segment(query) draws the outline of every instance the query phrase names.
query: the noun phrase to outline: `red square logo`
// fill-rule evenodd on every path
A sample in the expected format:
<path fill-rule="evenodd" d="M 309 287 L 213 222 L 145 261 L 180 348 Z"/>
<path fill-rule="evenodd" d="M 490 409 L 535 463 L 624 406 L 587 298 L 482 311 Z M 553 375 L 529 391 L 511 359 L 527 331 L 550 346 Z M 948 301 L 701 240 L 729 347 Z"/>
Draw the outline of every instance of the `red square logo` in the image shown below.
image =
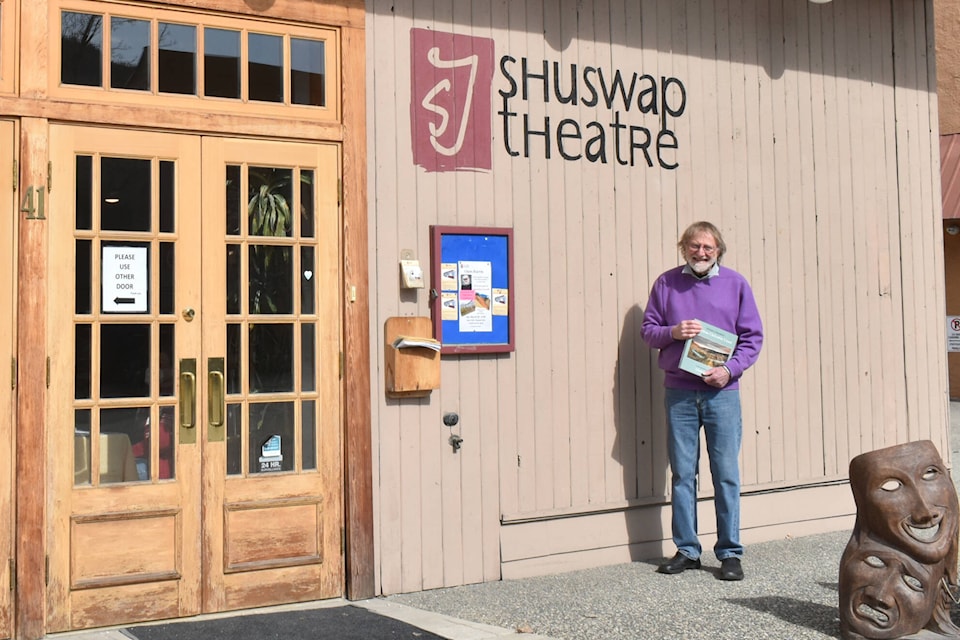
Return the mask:
<path fill-rule="evenodd" d="M 494 40 L 416 28 L 411 30 L 411 126 L 414 163 L 431 172 L 465 170 L 490 170 L 492 166 L 491 156 L 492 84 L 494 65 Z"/>

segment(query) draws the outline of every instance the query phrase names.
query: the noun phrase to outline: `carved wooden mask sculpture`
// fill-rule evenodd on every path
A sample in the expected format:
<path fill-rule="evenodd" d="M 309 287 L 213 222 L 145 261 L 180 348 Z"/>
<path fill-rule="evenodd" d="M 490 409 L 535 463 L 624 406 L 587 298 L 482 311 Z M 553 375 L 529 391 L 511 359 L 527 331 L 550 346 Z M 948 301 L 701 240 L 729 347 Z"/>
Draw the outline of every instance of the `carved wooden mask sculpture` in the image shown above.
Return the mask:
<path fill-rule="evenodd" d="M 861 454 L 850 462 L 850 482 L 857 509 L 854 531 L 841 559 L 839 578 L 839 599 L 841 635 L 844 640 L 911 638 L 960 638 L 960 629 L 950 621 L 950 601 L 957 584 L 958 524 L 960 520 L 957 493 L 938 452 L 931 441 L 918 441 Z"/>

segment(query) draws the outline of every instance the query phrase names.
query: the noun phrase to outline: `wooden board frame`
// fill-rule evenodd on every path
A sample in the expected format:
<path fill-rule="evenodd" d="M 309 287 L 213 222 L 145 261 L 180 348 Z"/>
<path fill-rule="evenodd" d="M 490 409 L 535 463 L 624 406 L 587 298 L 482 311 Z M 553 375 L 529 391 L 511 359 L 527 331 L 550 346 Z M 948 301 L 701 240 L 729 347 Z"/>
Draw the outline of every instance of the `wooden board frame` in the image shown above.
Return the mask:
<path fill-rule="evenodd" d="M 434 326 L 434 337 L 442 342 L 441 354 L 506 353 L 515 351 L 515 314 L 513 262 L 513 228 L 449 226 L 430 226 L 431 240 L 431 310 Z M 478 306 L 485 306 L 490 318 L 490 330 L 475 327 L 469 331 L 461 331 L 461 318 Z M 483 274 L 483 283 L 489 281 L 490 292 L 481 294 L 475 291 L 471 273 L 462 273 L 465 263 L 481 263 L 489 266 L 489 274 Z M 452 280 L 442 265 L 458 264 Z M 455 318 L 444 317 L 445 304 L 454 307 Z"/>

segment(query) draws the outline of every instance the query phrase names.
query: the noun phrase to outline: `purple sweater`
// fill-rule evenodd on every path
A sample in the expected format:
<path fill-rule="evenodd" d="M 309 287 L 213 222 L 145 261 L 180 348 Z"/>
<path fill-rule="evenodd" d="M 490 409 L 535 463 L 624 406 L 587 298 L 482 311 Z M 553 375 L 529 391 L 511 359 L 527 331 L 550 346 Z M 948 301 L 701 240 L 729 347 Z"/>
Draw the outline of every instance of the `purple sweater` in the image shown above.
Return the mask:
<path fill-rule="evenodd" d="M 679 369 L 678 365 L 684 342 L 671 337 L 671 328 L 682 320 L 702 320 L 738 335 L 738 341 L 731 358 L 725 363 L 731 374 L 731 382 L 723 389 L 738 389 L 740 375 L 757 360 L 763 341 L 762 324 L 752 290 L 744 277 L 731 269 L 720 266 L 718 275 L 700 280 L 692 275 L 683 273 L 683 265 L 664 273 L 654 282 L 641 325 L 641 336 L 650 347 L 659 350 L 659 367 L 665 371 L 664 387 L 693 390 L 715 390 L 698 376 Z"/>

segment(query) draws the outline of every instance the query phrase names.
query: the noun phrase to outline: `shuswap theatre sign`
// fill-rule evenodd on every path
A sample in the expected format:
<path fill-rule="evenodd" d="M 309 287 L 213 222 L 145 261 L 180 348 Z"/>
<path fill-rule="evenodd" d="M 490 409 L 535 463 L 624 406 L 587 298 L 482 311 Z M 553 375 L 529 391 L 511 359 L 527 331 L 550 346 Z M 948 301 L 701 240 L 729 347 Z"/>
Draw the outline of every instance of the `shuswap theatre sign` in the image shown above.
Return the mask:
<path fill-rule="evenodd" d="M 681 79 L 620 69 L 502 55 L 495 65 L 494 40 L 421 29 L 411 29 L 411 122 L 414 162 L 428 171 L 491 170 L 493 146 L 498 145 L 509 157 L 534 157 L 648 168 L 677 169 L 679 141 L 675 128 L 687 105 L 687 91 Z M 543 106 L 535 116 L 530 108 L 538 103 Z M 494 88 L 495 66 L 498 82 Z"/>

